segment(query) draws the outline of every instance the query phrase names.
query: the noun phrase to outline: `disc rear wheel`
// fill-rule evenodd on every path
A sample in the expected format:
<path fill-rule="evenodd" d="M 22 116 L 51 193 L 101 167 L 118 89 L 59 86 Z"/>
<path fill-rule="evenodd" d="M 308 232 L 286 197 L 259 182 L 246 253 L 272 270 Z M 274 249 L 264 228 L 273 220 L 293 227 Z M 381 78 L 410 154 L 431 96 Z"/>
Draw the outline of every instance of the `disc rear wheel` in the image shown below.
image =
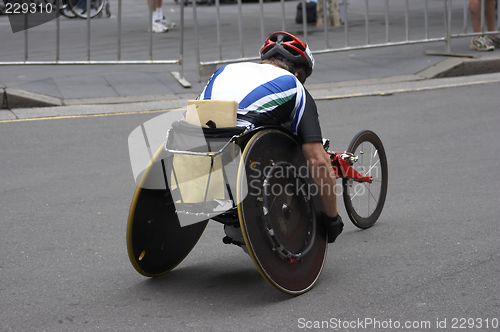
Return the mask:
<path fill-rule="evenodd" d="M 129 213 L 126 237 L 128 254 L 131 263 L 140 274 L 150 277 L 157 277 L 169 272 L 182 262 L 197 243 L 209 220 L 183 227 L 180 224 L 173 199 L 166 178 L 164 184 L 159 186 L 160 189 L 150 189 L 148 184 L 164 176 L 157 177 L 158 173 L 162 173 L 162 154 L 164 150 L 162 144 L 153 157 L 150 165 L 145 169 L 134 195 Z"/>
<path fill-rule="evenodd" d="M 239 167 L 237 189 L 238 213 L 243 236 L 248 252 L 264 279 L 278 290 L 291 295 L 298 295 L 306 292 L 312 288 L 318 279 L 326 258 L 327 246 L 325 230 L 322 224 L 317 222 L 314 201 L 315 197 L 309 194 L 308 190 L 311 179 L 301 176 L 303 168 L 307 166 L 299 144 L 291 136 L 280 130 L 274 129 L 266 129 L 254 135 L 245 147 Z"/>

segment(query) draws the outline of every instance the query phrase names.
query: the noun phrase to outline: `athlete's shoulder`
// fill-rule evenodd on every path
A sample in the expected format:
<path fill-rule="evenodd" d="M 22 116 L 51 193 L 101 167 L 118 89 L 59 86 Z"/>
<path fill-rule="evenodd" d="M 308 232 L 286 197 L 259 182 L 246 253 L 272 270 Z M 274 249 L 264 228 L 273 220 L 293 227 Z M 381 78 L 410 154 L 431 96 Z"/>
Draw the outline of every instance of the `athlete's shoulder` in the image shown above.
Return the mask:
<path fill-rule="evenodd" d="M 256 63 L 248 62 L 243 62 L 239 63 L 229 64 L 225 66 L 220 68 L 220 69 L 227 70 L 240 70 L 257 69 L 261 67 L 260 64 Z"/>
<path fill-rule="evenodd" d="M 233 64 L 229 64 L 219 68 L 215 71 L 213 76 L 217 77 L 220 76 L 231 76 L 235 75 L 240 76 L 246 76 L 259 70 L 260 66 L 259 64 L 253 63 L 235 63 Z"/>
<path fill-rule="evenodd" d="M 218 82 L 211 85 L 224 86 L 224 89 L 227 89 L 227 85 L 233 85 L 236 80 L 238 81 L 238 89 L 242 91 L 253 91 L 256 87 L 263 86 L 269 87 L 272 86 L 272 90 L 278 89 L 282 91 L 296 91 L 302 96 L 303 85 L 300 82 L 293 74 L 286 70 L 270 64 L 263 64 L 247 62 L 230 64 L 220 68 L 212 75 L 212 80 Z"/>
<path fill-rule="evenodd" d="M 235 71 L 236 72 L 248 72 L 256 74 L 260 74 L 268 76 L 273 76 L 277 77 L 282 76 L 287 76 L 292 78 L 296 77 L 293 74 L 286 70 L 275 66 L 270 64 L 265 64 L 249 62 L 244 62 L 240 63 L 230 64 L 220 68 L 219 70 L 224 71 L 231 72 Z"/>

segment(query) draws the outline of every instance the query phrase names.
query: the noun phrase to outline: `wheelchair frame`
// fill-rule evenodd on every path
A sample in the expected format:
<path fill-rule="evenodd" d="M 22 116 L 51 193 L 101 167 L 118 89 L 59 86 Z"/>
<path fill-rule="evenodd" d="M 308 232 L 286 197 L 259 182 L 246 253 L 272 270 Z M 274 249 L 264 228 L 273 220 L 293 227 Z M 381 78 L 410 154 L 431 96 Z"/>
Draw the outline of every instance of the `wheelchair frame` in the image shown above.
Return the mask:
<path fill-rule="evenodd" d="M 131 208 L 127 233 L 127 244 L 130 260 L 138 272 L 146 276 L 155 277 L 168 272 L 183 260 L 195 245 L 202 233 L 209 219 L 213 220 L 225 225 L 240 226 L 248 252 L 264 279 L 279 290 L 292 295 L 302 294 L 312 288 L 321 273 L 326 256 L 327 246 L 326 230 L 323 225 L 316 222 L 315 202 L 299 195 L 292 197 L 298 205 L 303 204 L 309 212 L 298 211 L 300 216 L 296 229 L 304 232 L 305 245 L 290 245 L 296 249 L 289 249 L 290 243 L 282 231 L 283 225 L 273 220 L 268 212 L 273 202 L 279 201 L 279 197 L 270 198 L 269 187 L 274 168 L 284 166 L 295 166 L 288 161 L 286 153 L 281 160 L 268 159 L 272 168 L 262 180 L 263 194 L 256 199 L 242 198 L 240 181 L 245 167 L 253 167 L 252 158 L 248 158 L 249 152 L 247 147 L 256 148 L 265 135 L 273 135 L 294 145 L 291 149 L 301 155 L 297 150 L 298 142 L 291 132 L 280 126 L 266 126 L 233 136 L 220 148 L 214 151 L 203 152 L 183 150 L 169 146 L 171 130 L 167 132 L 166 139 L 161 149 L 172 155 L 185 155 L 210 157 L 210 166 L 202 204 L 183 203 L 181 194 L 173 209 L 174 195 L 169 189 L 163 192 L 148 191 L 138 186 Z M 344 200 L 349 217 L 358 228 L 370 228 L 378 218 L 384 204 L 387 187 L 387 164 L 384 149 L 379 139 L 373 132 L 364 131 L 356 135 L 346 152 L 333 152 L 328 150 L 329 141 L 325 141 L 323 145 L 330 158 L 332 166 L 338 178 L 343 178 Z M 235 144 L 244 149 L 237 176 L 238 182 L 236 195 L 232 191 L 227 180 L 227 174 L 222 166 L 225 189 L 233 206 L 222 212 L 215 212 L 208 206 L 207 197 L 215 158 L 227 151 L 231 144 Z M 362 154 L 366 152 L 355 150 L 367 142 L 376 147 L 374 156 L 378 156 L 382 171 L 381 188 L 375 211 L 367 216 L 362 216 L 351 201 L 359 194 L 350 195 L 353 183 L 372 184 L 374 180 L 370 174 L 372 167 L 364 175 L 352 167 L 359 161 L 355 151 Z M 148 199 L 141 200 L 141 195 L 150 195 L 169 212 L 158 212 L 158 216 L 143 218 L 135 208 L 148 203 Z M 273 212 L 277 219 L 290 219 L 290 206 L 283 203 L 282 208 L 275 206 Z M 171 177 L 176 183 L 176 189 L 180 189 L 172 158 L 172 165 L 166 165 L 161 159 L 165 180 L 168 188 L 167 170 L 171 170 Z M 176 224 L 179 214 L 200 219 L 199 223 L 183 227 Z M 187 243 L 182 243 L 184 249 L 175 254 L 171 260 L 163 257 L 173 251 L 164 250 L 165 245 L 175 248 L 181 244 L 181 237 L 185 237 Z M 155 221 L 156 229 L 145 232 L 151 222 Z M 296 175 L 291 176 L 298 181 L 307 181 Z M 143 238 L 148 236 L 158 240 L 147 241 Z M 142 238 L 134 237 L 134 231 L 141 234 Z M 149 211 L 153 208 L 149 207 L 140 211 Z M 139 248 L 134 244 L 140 242 Z M 159 149 L 153 160 L 159 154 Z M 164 219 L 168 215 L 169 220 Z"/>

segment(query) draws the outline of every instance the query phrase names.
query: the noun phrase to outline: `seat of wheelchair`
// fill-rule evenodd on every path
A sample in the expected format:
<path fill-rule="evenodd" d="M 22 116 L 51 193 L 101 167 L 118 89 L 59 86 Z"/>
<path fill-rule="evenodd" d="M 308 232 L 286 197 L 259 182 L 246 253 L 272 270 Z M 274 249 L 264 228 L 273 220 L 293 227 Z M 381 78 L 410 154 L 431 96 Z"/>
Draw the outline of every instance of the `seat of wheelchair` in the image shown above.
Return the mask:
<path fill-rule="evenodd" d="M 236 127 L 236 113 L 238 104 L 234 102 L 222 101 L 190 101 L 187 110 L 184 121 L 174 122 L 167 135 L 165 150 L 170 154 L 171 158 L 167 158 L 166 172 L 173 199 L 182 226 L 213 217 L 235 207 L 231 186 L 236 183 L 237 166 L 241 153 L 237 144 L 232 144 L 237 137 L 244 132 L 245 128 Z"/>

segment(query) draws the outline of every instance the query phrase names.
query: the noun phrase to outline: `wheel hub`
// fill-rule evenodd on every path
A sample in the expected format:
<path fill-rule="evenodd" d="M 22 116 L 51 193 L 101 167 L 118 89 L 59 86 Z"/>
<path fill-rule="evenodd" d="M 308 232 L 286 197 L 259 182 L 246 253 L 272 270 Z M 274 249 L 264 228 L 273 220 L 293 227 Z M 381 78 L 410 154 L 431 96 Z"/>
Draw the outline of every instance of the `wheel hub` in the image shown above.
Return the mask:
<path fill-rule="evenodd" d="M 290 219 L 292 211 L 291 207 L 288 204 L 284 203 L 282 207 L 282 212 L 283 216 L 287 219 Z"/>

